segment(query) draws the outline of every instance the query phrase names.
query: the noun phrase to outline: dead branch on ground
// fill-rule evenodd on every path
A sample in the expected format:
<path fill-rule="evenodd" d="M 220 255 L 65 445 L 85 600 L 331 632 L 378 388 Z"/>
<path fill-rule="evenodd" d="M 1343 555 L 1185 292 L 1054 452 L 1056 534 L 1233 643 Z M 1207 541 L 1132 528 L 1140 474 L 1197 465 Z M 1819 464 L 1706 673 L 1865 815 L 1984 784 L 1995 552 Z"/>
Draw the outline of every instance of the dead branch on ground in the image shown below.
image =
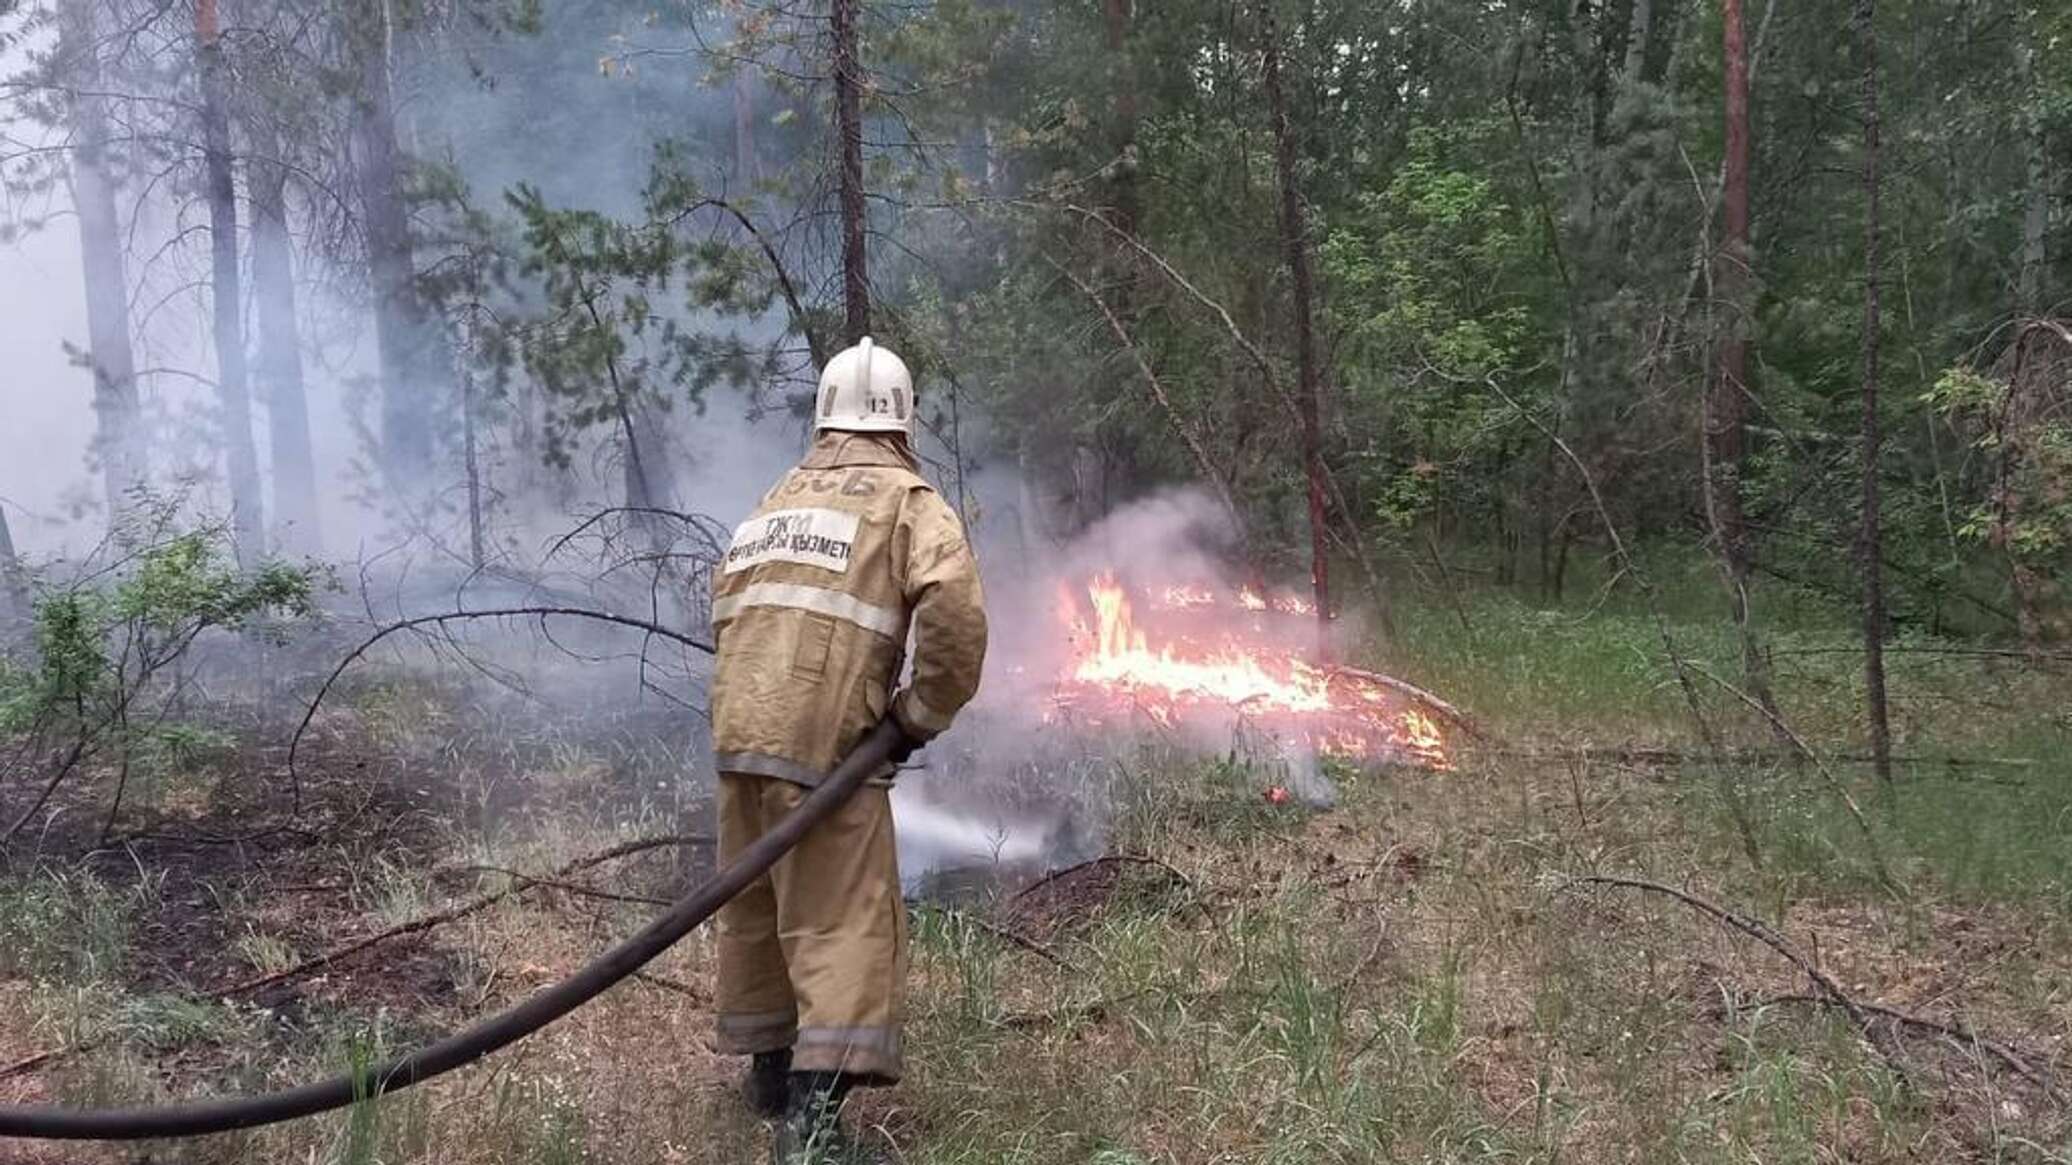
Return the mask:
<path fill-rule="evenodd" d="M 711 1000 L 707 994 L 695 986 L 667 976 L 645 971 L 635 971 L 632 976 L 634 980 L 666 992 L 683 996 L 702 1006 L 710 1005 Z"/>
<path fill-rule="evenodd" d="M 552 889 L 580 897 L 610 902 L 665 907 L 673 905 L 671 900 L 651 896 L 617 893 L 554 878 L 529 875 L 507 867 L 488 865 L 469 865 L 455 868 L 456 872 L 497 874 L 511 879 L 520 891 L 536 888 Z"/>
<path fill-rule="evenodd" d="M 1099 857 L 1051 872 L 1015 893 L 1009 900 L 1010 904 L 1021 901 L 1039 890 L 1085 870 L 1101 865 L 1124 864 L 1153 867 L 1163 871 L 1179 883 L 1190 888 L 1194 886 L 1193 880 L 1167 862 L 1149 855 L 1135 854 L 1113 854 Z"/>
<path fill-rule="evenodd" d="M 1522 761 L 1557 761 L 1578 760 L 1601 761 L 1617 764 L 1666 766 L 1684 764 L 1742 766 L 1779 765 L 1804 758 L 1795 750 L 1787 753 L 1771 749 L 1735 749 L 1707 752 L 1652 745 L 1604 746 L 1586 745 L 1567 748 L 1503 748 L 1478 750 L 1477 755 Z M 1946 766 L 1952 768 L 2033 768 L 2045 763 L 2033 758 L 1911 754 L 1893 756 L 1894 764 Z M 1867 753 L 1831 753 L 1826 759 L 1833 763 L 1868 764 L 1874 759 Z"/>
<path fill-rule="evenodd" d="M 643 903 L 673 904 L 659 900 L 609 894 L 559 880 L 570 874 L 627 856 L 664 847 L 712 844 L 709 838 L 693 835 L 669 835 L 627 842 L 575 860 L 555 870 L 556 877 L 540 878 L 492 867 L 454 867 L 458 869 L 476 868 L 509 874 L 515 881 L 504 890 L 472 899 L 453 908 L 416 919 L 304 961 L 283 971 L 203 992 L 220 998 L 239 995 L 331 965 L 392 939 L 427 930 L 475 914 L 497 902 L 539 885 L 587 895 Z M 0 1067 L 0 1080 L 25 1073 L 55 1061 L 94 1049 L 103 1041 L 98 1036 L 27 1056 Z M 692 989 L 676 984 L 656 984 L 692 993 Z M 636 977 L 652 981 L 658 978 L 643 972 Z M 344 890 L 343 886 L 323 886 L 329 890 Z"/>
<path fill-rule="evenodd" d="M 1651 880 L 1607 875 L 1590 875 L 1571 878 L 1562 889 L 1588 885 L 1600 885 L 1637 890 L 1669 897 L 1769 947 L 1804 973 L 1834 1005 L 1844 1011 L 1859 1030 L 1864 1040 L 1903 1076 L 1907 1076 L 1901 1050 L 1880 1039 L 1867 1009 L 1814 961 L 1773 928 L 1758 919 L 1673 886 Z"/>
<path fill-rule="evenodd" d="M 1963 1049 L 1977 1049 L 1988 1053 L 2017 1075 L 2037 1088 L 2049 1100 L 2055 1103 L 2062 1101 L 2049 1079 L 2040 1073 L 2010 1046 L 1988 1038 L 1960 1021 L 1937 1021 L 1879 1002 L 1861 1002 L 1860 1006 L 1864 1011 L 1901 1027 L 1912 1028 L 1940 1036 Z M 1784 994 L 1758 1000 L 1750 1006 L 1758 1008 L 1789 1004 L 1829 1007 L 1838 1006 L 1835 1000 L 1823 995 Z"/>
<path fill-rule="evenodd" d="M 999 940 L 1028 952 L 1066 971 L 1077 973 L 1078 967 L 1045 944 L 1022 934 L 1010 927 L 993 923 L 960 910 L 943 909 L 945 915 Z"/>
<path fill-rule="evenodd" d="M 1334 670 L 1340 673 L 1387 688 L 1423 704 L 1477 740 L 1487 740 L 1488 735 L 1478 722 L 1457 707 L 1428 691 L 1386 674 L 1356 668 L 1342 667 Z"/>
<path fill-rule="evenodd" d="M 527 883 L 515 882 L 502 890 L 483 894 L 450 907 L 417 918 L 296 963 L 286 969 L 210 990 L 207 994 L 222 998 L 243 995 L 289 979 L 297 978 L 332 965 L 393 939 L 427 931 L 478 913 L 524 890 Z M 569 875 L 633 854 L 666 847 L 711 844 L 711 839 L 700 836 L 673 835 L 626 842 L 569 862 L 555 869 L 546 881 L 566 879 Z"/>
<path fill-rule="evenodd" d="M 57 1059 L 69 1056 L 92 1047 L 95 1041 L 84 1041 L 36 1053 L 4 1065 L 0 1065 L 0 1080 L 27 1072 Z"/>

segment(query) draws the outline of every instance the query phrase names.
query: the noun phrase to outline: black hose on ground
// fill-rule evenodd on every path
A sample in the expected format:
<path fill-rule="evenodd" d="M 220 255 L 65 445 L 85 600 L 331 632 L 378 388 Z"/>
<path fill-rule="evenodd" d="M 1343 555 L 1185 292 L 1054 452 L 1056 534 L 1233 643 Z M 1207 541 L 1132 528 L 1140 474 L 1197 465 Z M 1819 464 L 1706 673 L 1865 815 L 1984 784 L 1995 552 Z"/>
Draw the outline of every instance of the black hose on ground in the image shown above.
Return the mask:
<path fill-rule="evenodd" d="M 792 812 L 708 881 L 689 893 L 647 927 L 569 977 L 502 1013 L 417 1051 L 324 1081 L 272 1093 L 150 1108 L 79 1110 L 54 1107 L 0 1107 L 0 1136 L 76 1140 L 133 1140 L 195 1136 L 271 1124 L 327 1111 L 417 1084 L 467 1064 L 535 1032 L 593 999 L 668 949 L 775 864 L 885 763 L 900 739 L 901 732 L 888 717 Z"/>

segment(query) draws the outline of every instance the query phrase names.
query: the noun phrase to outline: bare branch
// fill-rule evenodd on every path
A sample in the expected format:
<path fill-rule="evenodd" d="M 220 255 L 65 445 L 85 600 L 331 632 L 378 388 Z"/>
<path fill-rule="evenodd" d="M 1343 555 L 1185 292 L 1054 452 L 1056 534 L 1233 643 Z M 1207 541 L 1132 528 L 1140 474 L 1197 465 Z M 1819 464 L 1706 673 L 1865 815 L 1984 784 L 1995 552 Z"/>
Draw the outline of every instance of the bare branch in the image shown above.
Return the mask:
<path fill-rule="evenodd" d="M 289 743 L 287 767 L 298 811 L 300 803 L 300 783 L 296 765 L 300 744 L 322 702 L 345 671 L 379 643 L 394 634 L 426 626 L 440 626 L 466 620 L 510 618 L 539 618 L 543 627 L 549 617 L 583 618 L 625 627 L 670 640 L 709 655 L 715 650 L 712 645 L 652 621 L 607 612 L 569 607 L 529 606 L 455 612 L 404 619 L 379 628 L 344 658 L 327 677 L 312 699 Z"/>

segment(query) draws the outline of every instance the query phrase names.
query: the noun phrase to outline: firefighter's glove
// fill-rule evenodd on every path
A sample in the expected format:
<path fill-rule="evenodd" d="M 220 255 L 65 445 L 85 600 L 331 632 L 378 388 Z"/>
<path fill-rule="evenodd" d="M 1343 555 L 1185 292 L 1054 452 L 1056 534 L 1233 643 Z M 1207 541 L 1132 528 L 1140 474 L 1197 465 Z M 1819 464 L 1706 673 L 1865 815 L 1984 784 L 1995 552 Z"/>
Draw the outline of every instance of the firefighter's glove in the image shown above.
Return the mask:
<path fill-rule="evenodd" d="M 887 757 L 894 766 L 904 766 L 925 743 L 913 736 L 900 722 L 896 716 L 888 713 L 885 719 L 897 732 L 897 740 Z"/>

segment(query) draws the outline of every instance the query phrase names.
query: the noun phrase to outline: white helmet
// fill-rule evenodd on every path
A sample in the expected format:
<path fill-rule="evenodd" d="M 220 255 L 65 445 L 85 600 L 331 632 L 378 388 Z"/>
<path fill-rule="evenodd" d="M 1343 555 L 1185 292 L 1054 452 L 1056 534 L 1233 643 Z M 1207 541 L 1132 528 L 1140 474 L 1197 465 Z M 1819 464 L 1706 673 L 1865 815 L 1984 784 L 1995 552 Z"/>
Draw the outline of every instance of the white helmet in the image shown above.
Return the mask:
<path fill-rule="evenodd" d="M 820 375 L 814 430 L 905 433 L 911 437 L 914 425 L 914 402 L 911 376 L 905 363 L 892 351 L 878 347 L 868 337 L 830 359 Z"/>

